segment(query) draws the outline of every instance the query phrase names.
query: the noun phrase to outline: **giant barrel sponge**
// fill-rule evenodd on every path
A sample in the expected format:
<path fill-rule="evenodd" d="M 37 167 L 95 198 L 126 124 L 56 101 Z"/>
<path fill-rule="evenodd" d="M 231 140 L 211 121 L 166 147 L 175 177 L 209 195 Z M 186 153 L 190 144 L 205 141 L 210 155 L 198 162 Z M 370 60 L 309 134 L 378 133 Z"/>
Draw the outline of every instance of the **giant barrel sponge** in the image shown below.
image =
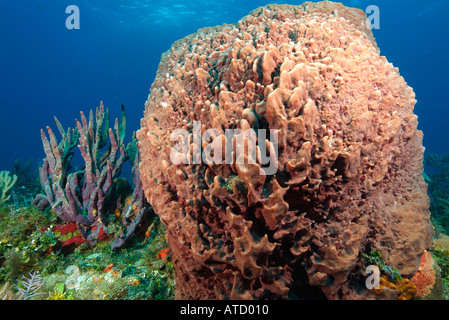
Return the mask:
<path fill-rule="evenodd" d="M 177 299 L 274 299 L 321 297 L 336 299 L 386 298 L 367 289 L 365 285 L 367 274 L 363 255 L 378 250 L 387 265 L 396 268 L 403 277 L 411 277 L 418 270 L 422 253 L 431 246 L 432 231 L 422 164 L 423 157 L 422 134 L 417 128 L 417 117 L 413 112 L 415 94 L 392 64 L 380 54 L 371 32 L 365 25 L 366 16 L 362 11 L 327 1 L 319 3 L 305 3 L 299 6 L 269 5 L 255 10 L 235 24 L 205 28 L 176 42 L 163 55 L 147 103 L 138 136 L 141 158 L 141 178 L 146 197 L 166 227 L 170 248 L 169 252 L 175 268 Z M 226 147 L 227 161 L 218 162 L 215 156 Z M 266 159 L 270 159 L 276 168 L 273 172 L 266 171 Z M 179 158 L 172 158 L 174 149 L 184 151 Z M 249 134 L 267 130 L 266 136 Z M 177 138 L 174 132 L 187 132 Z"/>

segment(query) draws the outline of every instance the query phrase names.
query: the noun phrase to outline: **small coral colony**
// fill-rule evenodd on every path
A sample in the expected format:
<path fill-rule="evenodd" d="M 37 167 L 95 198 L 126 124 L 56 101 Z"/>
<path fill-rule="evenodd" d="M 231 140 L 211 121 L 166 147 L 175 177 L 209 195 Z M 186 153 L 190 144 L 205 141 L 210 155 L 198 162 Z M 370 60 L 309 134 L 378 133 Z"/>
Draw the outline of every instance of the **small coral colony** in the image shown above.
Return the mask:
<path fill-rule="evenodd" d="M 16 161 L 10 170 L 0 171 L 0 300 L 247 299 L 449 299 L 449 155 L 425 153 L 413 108 L 416 102 L 414 92 L 380 52 L 371 31 L 363 25 L 366 15 L 361 11 L 328 1 L 298 5 L 270 5 L 256 9 L 235 24 L 203 29 L 177 42 L 163 56 L 145 108 L 140 130 L 127 137 L 124 105 L 119 119 L 110 122 L 109 110 L 101 104 L 67 128 L 55 117 L 55 124 L 40 131 L 45 156 L 36 171 L 32 162 Z"/>

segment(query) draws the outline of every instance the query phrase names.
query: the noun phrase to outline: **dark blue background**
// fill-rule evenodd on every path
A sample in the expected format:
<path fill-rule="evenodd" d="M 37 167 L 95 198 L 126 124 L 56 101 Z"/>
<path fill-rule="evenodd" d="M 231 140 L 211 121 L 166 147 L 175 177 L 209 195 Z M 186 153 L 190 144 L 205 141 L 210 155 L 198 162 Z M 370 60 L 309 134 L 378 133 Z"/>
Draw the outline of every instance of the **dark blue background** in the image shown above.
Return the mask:
<path fill-rule="evenodd" d="M 35 159 L 37 164 L 44 157 L 39 130 L 49 125 L 56 131 L 53 116 L 57 116 L 64 127 L 74 126 L 74 119 L 79 117 L 79 110 L 87 111 L 99 105 L 101 99 L 110 110 L 113 119 L 118 115 L 122 102 L 127 108 L 128 142 L 132 131 L 139 129 L 145 103 L 159 63 L 161 54 L 168 49 L 173 42 L 201 28 L 226 23 L 234 23 L 257 7 L 271 3 L 285 3 L 286 1 L 251 0 L 193 1 L 180 1 L 56 0 L 3 0 L 0 9 L 0 170 L 10 170 L 15 159 Z M 364 9 L 372 3 L 380 8 L 380 30 L 373 30 L 382 54 L 399 69 L 401 74 L 416 93 L 418 102 L 414 110 L 419 115 L 419 126 L 425 133 L 424 144 L 430 152 L 449 152 L 448 131 L 449 116 L 448 99 L 449 85 L 448 74 L 449 29 L 448 25 L 449 1 L 369 1 L 341 1 L 346 5 Z M 80 30 L 69 30 L 65 28 L 66 8 L 70 4 L 78 5 L 81 15 Z M 292 0 L 291 4 L 301 4 Z"/>

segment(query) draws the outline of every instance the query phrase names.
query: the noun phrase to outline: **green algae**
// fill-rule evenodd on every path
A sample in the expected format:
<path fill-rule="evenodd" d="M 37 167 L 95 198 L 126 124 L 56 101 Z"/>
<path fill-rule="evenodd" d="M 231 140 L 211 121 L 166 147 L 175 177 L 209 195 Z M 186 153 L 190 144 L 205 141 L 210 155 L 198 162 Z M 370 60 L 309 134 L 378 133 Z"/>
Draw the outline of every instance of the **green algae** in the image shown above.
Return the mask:
<path fill-rule="evenodd" d="M 159 256 L 159 251 L 168 247 L 165 237 L 165 228 L 158 218 L 154 220 L 143 237 L 136 237 L 127 247 L 116 250 L 111 249 L 110 243 L 114 238 L 100 242 L 94 247 L 83 244 L 67 252 L 63 251 L 60 243 L 71 236 L 67 234 L 62 235 L 51 231 L 52 227 L 61 221 L 50 211 L 43 212 L 32 206 L 17 207 L 4 205 L 0 207 L 0 287 L 5 289 L 1 298 L 14 299 L 20 298 L 14 286 L 20 278 L 32 272 L 38 272 L 43 280 L 42 295 L 34 299 L 60 300 L 145 300 L 174 299 L 175 286 L 173 265 L 168 257 L 162 260 Z M 65 272 L 74 266 L 79 270 L 75 280 L 76 288 L 68 286 L 76 275 Z"/>

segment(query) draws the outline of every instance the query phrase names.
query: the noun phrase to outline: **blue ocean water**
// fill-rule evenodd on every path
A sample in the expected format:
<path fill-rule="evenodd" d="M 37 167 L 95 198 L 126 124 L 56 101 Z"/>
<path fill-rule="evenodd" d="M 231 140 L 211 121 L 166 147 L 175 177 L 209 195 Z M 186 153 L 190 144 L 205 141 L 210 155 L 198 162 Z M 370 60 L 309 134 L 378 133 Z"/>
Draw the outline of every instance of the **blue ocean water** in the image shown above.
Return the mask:
<path fill-rule="evenodd" d="M 140 118 L 162 54 L 175 41 L 203 27 L 236 22 L 255 8 L 271 3 L 299 4 L 303 1 L 245 0 L 215 0 L 165 1 L 143 0 L 138 1 L 110 0 L 16 0 L 2 2 L 0 9 L 0 141 L 1 148 L 0 170 L 10 170 L 15 159 L 33 159 L 38 165 L 44 156 L 39 130 L 49 125 L 56 130 L 53 116 L 57 116 L 64 127 L 73 126 L 75 117 L 79 119 L 79 111 L 87 112 L 102 102 L 110 109 L 112 119 L 119 115 L 121 103 L 125 105 L 127 114 L 127 137 L 140 128 Z M 419 118 L 419 128 L 424 131 L 424 144 L 427 150 L 434 152 L 448 152 L 449 103 L 447 97 L 449 85 L 449 28 L 447 24 L 449 0 L 422 1 L 350 0 L 341 2 L 345 5 L 365 10 L 369 5 L 377 5 L 380 11 L 380 28 L 373 31 L 382 54 L 399 69 L 401 74 L 416 93 L 418 102 L 414 110 Z M 66 7 L 75 4 L 80 10 L 80 29 L 66 29 Z"/>

